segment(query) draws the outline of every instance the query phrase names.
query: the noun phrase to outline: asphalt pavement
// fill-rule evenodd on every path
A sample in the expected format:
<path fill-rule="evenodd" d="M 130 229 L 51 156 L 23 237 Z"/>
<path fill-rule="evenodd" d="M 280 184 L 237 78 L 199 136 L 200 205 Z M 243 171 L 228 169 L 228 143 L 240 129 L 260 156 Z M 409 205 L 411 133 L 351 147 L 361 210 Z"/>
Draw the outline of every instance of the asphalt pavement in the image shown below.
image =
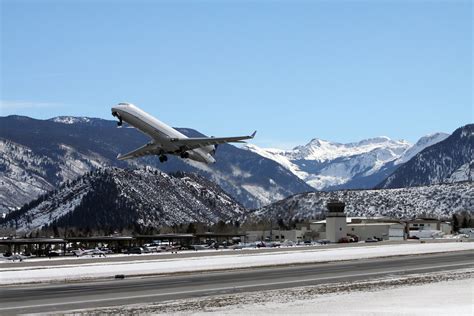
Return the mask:
<path fill-rule="evenodd" d="M 331 283 L 335 282 L 365 280 L 390 275 L 404 275 L 474 267 L 474 252 L 453 252 L 451 253 L 431 254 L 356 260 L 338 262 L 254 268 L 226 271 L 198 273 L 187 273 L 164 276 L 130 278 L 57 284 L 5 286 L 0 287 L 0 315 L 9 315 L 25 313 L 40 313 L 129 304 L 158 302 L 177 299 L 223 294 L 248 292 L 265 290 Z"/>

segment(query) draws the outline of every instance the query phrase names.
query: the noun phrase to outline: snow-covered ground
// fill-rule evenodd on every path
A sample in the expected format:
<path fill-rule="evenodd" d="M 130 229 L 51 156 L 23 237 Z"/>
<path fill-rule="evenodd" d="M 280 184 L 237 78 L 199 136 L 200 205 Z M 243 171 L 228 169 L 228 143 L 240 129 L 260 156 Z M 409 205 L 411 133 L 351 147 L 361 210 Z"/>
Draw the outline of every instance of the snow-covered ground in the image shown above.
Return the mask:
<path fill-rule="evenodd" d="M 217 256 L 205 256 L 152 259 L 131 261 L 125 257 L 120 261 L 109 261 L 103 258 L 97 258 L 96 262 L 90 263 L 70 260 L 62 265 L 44 263 L 42 266 L 31 266 L 20 264 L 2 268 L 0 272 L 0 284 L 8 284 L 57 281 L 65 281 L 106 277 L 111 277 L 117 274 L 124 274 L 129 276 L 140 275 L 164 274 L 191 271 L 204 271 L 290 264 L 347 260 L 416 254 L 437 253 L 453 251 L 474 250 L 474 242 L 452 242 L 448 243 L 404 244 L 337 248 L 303 249 L 296 251 L 288 251 L 284 249 L 269 253 L 242 252 L 237 255 L 225 254 Z"/>
<path fill-rule="evenodd" d="M 280 290 L 273 290 L 248 293 L 228 294 L 199 298 L 142 304 L 128 305 L 102 309 L 74 311 L 74 315 L 81 315 L 98 314 L 105 315 L 122 314 L 209 315 L 386 315 L 473 315 L 474 301 L 474 269 L 463 269 L 454 271 L 418 274 L 403 276 L 396 276 L 364 281 L 325 284 Z"/>
<path fill-rule="evenodd" d="M 449 281 L 439 283 L 432 283 L 414 286 L 406 286 L 366 293 L 366 291 L 340 294 L 333 293 L 308 300 L 297 300 L 290 302 L 269 302 L 222 308 L 196 313 L 195 315 L 205 314 L 224 315 L 250 314 L 267 315 L 299 315 L 303 314 L 310 315 L 318 314 L 331 315 L 422 315 L 473 315 L 473 279 Z"/>

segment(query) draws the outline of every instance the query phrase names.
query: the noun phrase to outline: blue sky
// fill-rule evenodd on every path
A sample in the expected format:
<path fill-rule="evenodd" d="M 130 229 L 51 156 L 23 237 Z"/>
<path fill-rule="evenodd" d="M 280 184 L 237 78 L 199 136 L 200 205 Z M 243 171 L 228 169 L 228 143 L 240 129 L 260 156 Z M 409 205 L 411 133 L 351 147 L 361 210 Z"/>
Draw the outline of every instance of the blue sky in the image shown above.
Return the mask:
<path fill-rule="evenodd" d="M 473 94 L 472 1 L 139 1 L 17 1 L 1 0 L 1 115 L 19 114 L 39 118 L 48 118 L 60 115 L 90 116 L 111 119 L 110 107 L 121 101 L 131 102 L 173 126 L 192 127 L 208 135 L 223 136 L 248 133 L 258 129 L 257 145 L 288 148 L 316 137 L 333 141 L 348 142 L 381 135 L 414 142 L 423 135 L 438 131 L 451 132 L 459 126 L 473 122 Z"/>

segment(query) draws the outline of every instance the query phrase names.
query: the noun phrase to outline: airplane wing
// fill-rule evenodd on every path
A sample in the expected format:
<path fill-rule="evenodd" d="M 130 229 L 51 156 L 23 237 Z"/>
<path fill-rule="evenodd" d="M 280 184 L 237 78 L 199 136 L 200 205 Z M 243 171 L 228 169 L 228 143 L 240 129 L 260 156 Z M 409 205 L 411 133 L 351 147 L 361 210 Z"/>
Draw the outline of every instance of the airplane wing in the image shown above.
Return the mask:
<path fill-rule="evenodd" d="M 132 158 L 136 158 L 151 154 L 157 153 L 157 149 L 156 145 L 152 143 L 148 143 L 143 146 L 123 155 L 119 154 L 116 159 L 123 160 L 124 160 Z"/>
<path fill-rule="evenodd" d="M 245 140 L 254 138 L 256 131 L 254 131 L 251 135 L 247 136 L 225 137 L 211 137 L 189 138 L 170 138 L 170 142 L 172 142 L 179 146 L 190 150 L 211 145 L 215 145 L 233 142 L 241 143 Z"/>

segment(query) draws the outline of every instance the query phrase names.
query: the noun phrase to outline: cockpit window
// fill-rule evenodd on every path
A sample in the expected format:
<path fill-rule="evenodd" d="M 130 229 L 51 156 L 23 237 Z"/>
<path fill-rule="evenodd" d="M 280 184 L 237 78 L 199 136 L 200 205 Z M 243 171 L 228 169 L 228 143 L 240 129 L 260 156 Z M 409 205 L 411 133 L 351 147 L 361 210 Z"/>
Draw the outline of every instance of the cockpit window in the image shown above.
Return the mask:
<path fill-rule="evenodd" d="M 130 105 L 127 103 L 119 103 L 119 105 Z"/>

